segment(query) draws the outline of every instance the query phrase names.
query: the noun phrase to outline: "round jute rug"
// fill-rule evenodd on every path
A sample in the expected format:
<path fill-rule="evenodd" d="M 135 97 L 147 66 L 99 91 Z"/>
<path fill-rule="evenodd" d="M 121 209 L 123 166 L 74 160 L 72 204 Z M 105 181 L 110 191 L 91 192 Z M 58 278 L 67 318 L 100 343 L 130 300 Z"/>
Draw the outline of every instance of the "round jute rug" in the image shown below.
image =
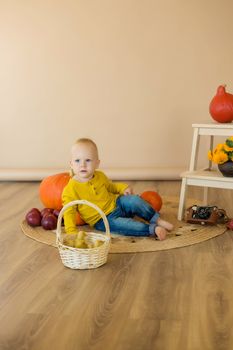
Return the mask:
<path fill-rule="evenodd" d="M 163 241 L 158 241 L 153 238 L 145 237 L 123 236 L 115 233 L 111 233 L 111 240 L 110 253 L 123 253 L 146 252 L 166 250 L 176 248 L 188 246 L 202 242 L 223 234 L 227 229 L 224 223 L 213 226 L 206 226 L 189 224 L 183 221 L 178 221 L 177 218 L 178 204 L 179 198 L 175 197 L 163 197 L 163 206 L 161 212 L 161 217 L 174 224 L 174 230 L 168 234 L 167 239 Z M 45 230 L 41 227 L 36 227 L 34 228 L 28 225 L 25 220 L 21 224 L 21 229 L 25 235 L 39 242 L 56 247 L 56 231 L 49 231 Z M 81 230 L 95 232 L 101 232 L 94 230 L 87 225 L 79 227 Z M 189 200 L 188 205 L 197 204 L 195 200 Z"/>

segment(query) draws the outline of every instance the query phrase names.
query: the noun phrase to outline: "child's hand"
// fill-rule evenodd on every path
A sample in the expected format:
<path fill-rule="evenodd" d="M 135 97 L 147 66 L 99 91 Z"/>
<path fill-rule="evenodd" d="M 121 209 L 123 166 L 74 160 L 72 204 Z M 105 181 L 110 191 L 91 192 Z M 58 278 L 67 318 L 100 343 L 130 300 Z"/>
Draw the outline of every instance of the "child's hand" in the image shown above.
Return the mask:
<path fill-rule="evenodd" d="M 133 191 L 131 187 L 130 186 L 126 188 L 124 192 L 124 195 L 129 195 L 133 194 Z"/>

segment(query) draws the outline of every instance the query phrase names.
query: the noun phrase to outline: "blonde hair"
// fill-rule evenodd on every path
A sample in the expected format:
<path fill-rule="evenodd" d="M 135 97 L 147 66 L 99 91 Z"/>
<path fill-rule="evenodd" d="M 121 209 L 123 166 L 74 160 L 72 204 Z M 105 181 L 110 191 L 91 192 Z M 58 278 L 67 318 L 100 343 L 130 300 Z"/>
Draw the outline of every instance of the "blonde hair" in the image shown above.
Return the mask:
<path fill-rule="evenodd" d="M 81 138 L 77 140 L 76 141 L 74 144 L 75 145 L 82 143 L 82 144 L 91 145 L 95 150 L 97 155 L 97 159 L 99 157 L 98 154 L 98 149 L 96 144 L 92 139 L 88 138 Z"/>

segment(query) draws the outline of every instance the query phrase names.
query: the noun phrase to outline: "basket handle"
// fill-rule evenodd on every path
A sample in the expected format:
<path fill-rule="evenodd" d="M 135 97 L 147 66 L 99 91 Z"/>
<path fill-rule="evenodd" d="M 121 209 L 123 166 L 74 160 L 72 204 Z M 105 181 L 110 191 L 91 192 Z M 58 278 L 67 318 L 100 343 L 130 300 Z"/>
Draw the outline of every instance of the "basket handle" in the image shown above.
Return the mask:
<path fill-rule="evenodd" d="M 63 215 L 67 208 L 79 204 L 84 204 L 89 206 L 95 209 L 101 216 L 105 225 L 106 235 L 110 237 L 110 230 L 108 221 L 105 214 L 104 213 L 99 207 L 92 203 L 86 200 L 74 200 L 76 201 L 72 201 L 65 205 L 61 210 L 58 217 L 56 235 L 57 233 L 57 239 L 61 240 L 61 224 Z"/>

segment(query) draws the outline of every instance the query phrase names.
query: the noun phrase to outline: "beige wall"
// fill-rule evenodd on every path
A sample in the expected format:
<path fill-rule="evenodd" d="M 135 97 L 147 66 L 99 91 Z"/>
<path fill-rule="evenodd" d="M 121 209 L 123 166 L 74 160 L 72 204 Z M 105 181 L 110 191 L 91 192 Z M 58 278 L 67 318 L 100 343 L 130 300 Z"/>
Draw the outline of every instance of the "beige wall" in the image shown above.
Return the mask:
<path fill-rule="evenodd" d="M 199 122 L 213 122 L 208 112 L 208 105 L 219 84 L 226 83 L 229 91 L 233 92 L 232 64 L 233 60 L 233 23 L 232 19 L 233 5 L 232 0 L 169 0 L 81 0 L 40 0 L 28 1 L 24 0 L 0 1 L 0 120 L 1 126 L 0 149 L 0 173 L 11 177 L 19 171 L 30 169 L 31 174 L 47 169 L 52 172 L 56 169 L 65 169 L 68 165 L 70 144 L 79 137 L 91 137 L 98 143 L 103 167 L 111 169 L 119 168 L 122 174 L 127 171 L 133 174 L 151 172 L 151 177 L 169 174 L 176 176 L 180 169 L 187 168 L 190 154 L 192 131 L 191 124 Z"/>

